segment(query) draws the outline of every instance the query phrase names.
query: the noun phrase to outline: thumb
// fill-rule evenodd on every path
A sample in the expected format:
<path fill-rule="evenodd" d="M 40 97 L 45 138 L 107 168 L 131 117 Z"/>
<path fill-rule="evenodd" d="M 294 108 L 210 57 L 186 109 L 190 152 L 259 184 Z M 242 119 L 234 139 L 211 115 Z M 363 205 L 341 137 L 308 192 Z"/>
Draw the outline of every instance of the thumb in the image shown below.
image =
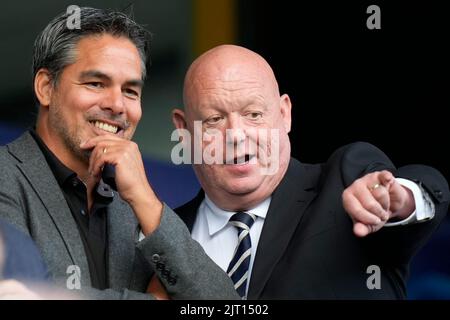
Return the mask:
<path fill-rule="evenodd" d="M 354 234 L 358 237 L 364 237 L 371 233 L 371 228 L 363 223 L 357 222 L 355 224 L 354 222 L 353 230 Z"/>

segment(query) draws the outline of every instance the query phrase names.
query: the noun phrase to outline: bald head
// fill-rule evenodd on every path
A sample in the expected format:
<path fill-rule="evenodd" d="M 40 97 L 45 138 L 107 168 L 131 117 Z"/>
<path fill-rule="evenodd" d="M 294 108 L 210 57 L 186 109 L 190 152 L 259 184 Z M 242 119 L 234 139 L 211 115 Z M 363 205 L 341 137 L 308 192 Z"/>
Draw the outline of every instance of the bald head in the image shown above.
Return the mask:
<path fill-rule="evenodd" d="M 280 96 L 277 82 L 271 67 L 261 56 L 247 49 L 232 45 L 222 45 L 208 51 L 193 62 L 186 75 L 184 85 L 184 110 L 177 109 L 173 111 L 173 122 L 178 129 L 187 129 L 194 138 L 185 140 L 199 157 L 219 159 L 215 162 L 207 161 L 193 165 L 199 181 L 209 198 L 222 209 L 231 211 L 246 210 L 255 206 L 272 194 L 286 172 L 290 157 L 290 144 L 288 135 L 291 125 L 291 103 L 287 94 Z M 242 159 L 244 163 L 237 164 L 238 159 Z M 200 144 L 194 141 L 199 136 Z M 223 158 L 233 160 L 224 162 Z M 257 159 L 252 163 L 250 159 Z M 234 135 L 232 139 L 227 138 Z"/>
<path fill-rule="evenodd" d="M 192 103 L 193 93 L 199 90 L 203 90 L 217 82 L 224 82 L 237 90 L 242 86 L 254 84 L 262 87 L 278 97 L 280 96 L 278 85 L 272 69 L 265 59 L 258 54 L 248 49 L 234 45 L 221 45 L 206 52 L 196 59 L 191 65 L 185 77 L 184 86 L 184 104 L 186 109 L 189 109 Z"/>

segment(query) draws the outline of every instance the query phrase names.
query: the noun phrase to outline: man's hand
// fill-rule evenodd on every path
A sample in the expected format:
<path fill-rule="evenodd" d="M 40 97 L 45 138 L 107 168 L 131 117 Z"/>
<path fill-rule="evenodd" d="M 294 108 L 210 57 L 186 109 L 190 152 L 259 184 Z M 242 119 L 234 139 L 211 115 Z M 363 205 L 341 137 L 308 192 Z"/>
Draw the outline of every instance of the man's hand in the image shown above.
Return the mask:
<path fill-rule="evenodd" d="M 157 300 L 170 300 L 170 298 L 167 292 L 162 284 L 156 275 L 154 275 L 151 280 L 149 284 L 147 289 L 147 293 L 149 293 L 153 295 Z"/>
<path fill-rule="evenodd" d="M 368 174 L 361 178 L 354 181 L 349 187 L 345 189 L 342 196 L 344 208 L 350 216 L 354 222 L 353 229 L 356 236 L 363 237 L 371 233 L 378 231 L 389 219 L 394 218 L 404 219 L 414 212 L 415 208 L 414 198 L 412 192 L 408 189 L 400 185 L 389 171 L 382 171 Z"/>
<path fill-rule="evenodd" d="M 143 232 L 146 236 L 151 233 L 159 226 L 162 210 L 162 204 L 156 196 L 148 182 L 145 171 L 140 152 L 137 144 L 131 141 L 108 135 L 102 135 L 88 140 L 79 146 L 83 149 L 92 149 L 89 166 L 89 173 L 98 181 L 101 176 L 102 170 L 106 163 L 114 166 L 116 175 L 115 180 L 119 194 L 124 200 L 128 202 L 133 209 L 140 224 Z"/>

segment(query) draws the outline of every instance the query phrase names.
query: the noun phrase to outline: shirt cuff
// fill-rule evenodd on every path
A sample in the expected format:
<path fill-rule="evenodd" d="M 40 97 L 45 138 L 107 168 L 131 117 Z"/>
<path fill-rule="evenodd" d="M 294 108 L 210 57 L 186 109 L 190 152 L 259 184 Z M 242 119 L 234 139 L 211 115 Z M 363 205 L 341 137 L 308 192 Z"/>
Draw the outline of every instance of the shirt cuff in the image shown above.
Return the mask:
<path fill-rule="evenodd" d="M 417 184 L 409 180 L 401 178 L 396 178 L 396 181 L 402 185 L 410 190 L 413 194 L 415 205 L 416 210 L 408 217 L 400 221 L 387 223 L 383 226 L 388 227 L 418 223 L 434 218 L 435 210 L 434 204 L 427 192 Z"/>

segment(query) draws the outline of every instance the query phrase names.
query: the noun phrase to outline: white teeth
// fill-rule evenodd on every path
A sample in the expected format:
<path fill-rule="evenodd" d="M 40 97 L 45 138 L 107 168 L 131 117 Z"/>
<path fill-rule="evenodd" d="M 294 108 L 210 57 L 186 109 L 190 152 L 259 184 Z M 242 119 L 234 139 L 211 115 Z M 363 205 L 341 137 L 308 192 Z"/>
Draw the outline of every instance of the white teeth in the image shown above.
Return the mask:
<path fill-rule="evenodd" d="M 242 157 L 238 157 L 234 159 L 233 160 L 233 164 L 243 164 L 247 162 L 245 156 L 240 156 Z"/>
<path fill-rule="evenodd" d="M 118 127 L 105 123 L 99 121 L 95 121 L 94 126 L 98 128 L 113 134 L 117 133 L 118 129 Z"/>
<path fill-rule="evenodd" d="M 247 163 L 251 164 L 255 164 L 256 162 L 256 160 L 254 160 L 255 155 L 245 155 L 247 156 L 242 156 L 234 158 L 232 161 L 233 164 L 247 164 Z"/>

